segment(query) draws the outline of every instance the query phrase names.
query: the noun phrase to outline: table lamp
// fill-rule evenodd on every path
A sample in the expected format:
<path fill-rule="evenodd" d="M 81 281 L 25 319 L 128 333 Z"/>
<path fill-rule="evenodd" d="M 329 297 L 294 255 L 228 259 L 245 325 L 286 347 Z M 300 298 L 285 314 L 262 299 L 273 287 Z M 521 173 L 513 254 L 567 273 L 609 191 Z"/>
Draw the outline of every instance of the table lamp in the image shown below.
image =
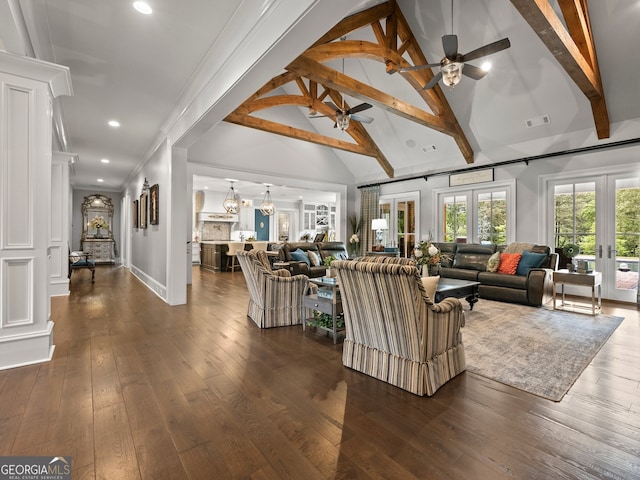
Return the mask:
<path fill-rule="evenodd" d="M 378 246 L 382 246 L 382 231 L 388 229 L 387 219 L 383 218 L 379 218 L 377 219 L 373 219 L 371 228 L 376 231 L 377 238 L 377 242 Z"/>

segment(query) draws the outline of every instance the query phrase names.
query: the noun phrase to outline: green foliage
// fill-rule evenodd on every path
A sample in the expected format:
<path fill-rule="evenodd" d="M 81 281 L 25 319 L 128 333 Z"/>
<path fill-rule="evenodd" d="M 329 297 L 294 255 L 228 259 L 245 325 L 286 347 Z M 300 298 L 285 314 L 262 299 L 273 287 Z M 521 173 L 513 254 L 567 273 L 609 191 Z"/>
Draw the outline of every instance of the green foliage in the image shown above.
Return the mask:
<path fill-rule="evenodd" d="M 325 266 L 330 267 L 332 261 L 337 259 L 336 258 L 336 257 L 332 255 L 330 255 L 325 258 L 323 262 Z"/>
<path fill-rule="evenodd" d="M 323 313 L 314 309 L 314 316 L 313 320 L 307 323 L 313 326 L 331 329 L 333 328 L 333 319 L 331 314 Z M 336 317 L 336 324 L 337 328 L 344 328 L 344 318 L 342 314 L 341 314 Z"/>
<path fill-rule="evenodd" d="M 596 239 L 595 235 L 596 223 L 596 195 L 595 191 L 559 194 L 555 194 L 555 227 L 556 247 L 562 247 L 571 243 L 578 245 L 582 254 L 591 256 L 596 254 Z M 627 188 L 616 190 L 616 245 L 617 255 L 623 257 L 637 257 L 640 240 L 640 211 L 638 207 L 640 203 L 640 188 Z"/>

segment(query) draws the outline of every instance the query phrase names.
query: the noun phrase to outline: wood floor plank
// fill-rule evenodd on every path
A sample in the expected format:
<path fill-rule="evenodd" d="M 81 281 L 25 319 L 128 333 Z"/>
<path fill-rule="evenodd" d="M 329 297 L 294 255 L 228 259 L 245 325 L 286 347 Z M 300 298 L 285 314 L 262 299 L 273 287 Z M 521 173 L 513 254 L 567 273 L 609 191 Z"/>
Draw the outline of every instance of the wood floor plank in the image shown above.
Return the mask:
<path fill-rule="evenodd" d="M 552 402 L 466 371 L 446 384 L 433 397 L 419 397 L 341 366 L 342 345 L 298 326 L 261 330 L 247 317 L 248 294 L 243 275 L 193 269 L 193 284 L 187 288 L 188 305 L 172 307 L 161 301 L 124 267 L 98 266 L 95 284 L 74 274 L 70 296 L 52 298 L 55 350 L 52 362 L 0 371 L 0 455 L 72 455 L 74 479 L 188 478 L 263 479 L 297 478 L 342 479 L 403 478 L 502 480 L 562 478 L 587 480 L 640 478 L 640 319 L 637 306 L 605 302 L 603 312 L 626 317 L 561 402 Z"/>
<path fill-rule="evenodd" d="M 139 466 L 125 408 L 123 402 L 94 410 L 95 428 L 95 449 L 96 455 L 95 462 L 96 478 L 102 480 L 132 480 L 141 478 Z"/>

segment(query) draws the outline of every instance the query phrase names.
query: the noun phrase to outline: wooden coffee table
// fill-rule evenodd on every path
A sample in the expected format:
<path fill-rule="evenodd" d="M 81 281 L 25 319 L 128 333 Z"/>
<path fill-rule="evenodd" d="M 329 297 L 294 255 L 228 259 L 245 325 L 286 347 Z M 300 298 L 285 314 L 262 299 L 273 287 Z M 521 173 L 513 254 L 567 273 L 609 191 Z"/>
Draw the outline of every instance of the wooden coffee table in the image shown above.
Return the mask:
<path fill-rule="evenodd" d="M 469 304 L 471 311 L 474 305 L 478 300 L 478 288 L 480 282 L 441 277 L 438 283 L 435 296 L 435 303 L 438 303 L 444 299 L 452 297 L 457 298 L 464 298 Z"/>

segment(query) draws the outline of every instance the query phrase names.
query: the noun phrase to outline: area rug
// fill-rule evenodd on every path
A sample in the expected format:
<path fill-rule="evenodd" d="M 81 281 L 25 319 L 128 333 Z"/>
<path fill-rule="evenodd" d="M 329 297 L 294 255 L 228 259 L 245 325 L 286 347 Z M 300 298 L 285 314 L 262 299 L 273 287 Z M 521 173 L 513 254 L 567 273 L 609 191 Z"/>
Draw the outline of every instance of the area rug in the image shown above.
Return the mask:
<path fill-rule="evenodd" d="M 622 321 L 623 317 L 604 315 L 592 316 L 552 310 L 543 306 L 538 308 L 484 300 L 480 300 L 471 311 L 466 312 L 466 324 L 462 331 L 466 355 L 467 371 L 474 373 L 553 401 L 560 401 L 582 372 Z"/>

